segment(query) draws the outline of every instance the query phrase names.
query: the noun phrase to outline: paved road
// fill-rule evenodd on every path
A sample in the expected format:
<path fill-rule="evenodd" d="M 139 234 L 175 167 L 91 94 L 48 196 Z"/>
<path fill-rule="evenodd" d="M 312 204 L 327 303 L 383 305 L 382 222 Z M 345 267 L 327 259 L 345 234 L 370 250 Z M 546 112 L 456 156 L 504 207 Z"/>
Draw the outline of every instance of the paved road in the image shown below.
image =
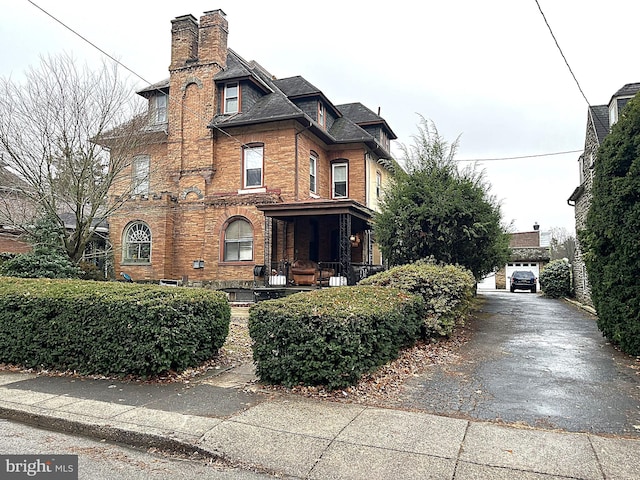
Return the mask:
<path fill-rule="evenodd" d="M 620 353 L 605 340 L 597 328 L 595 317 L 561 300 L 548 299 L 536 294 L 515 292 L 480 291 L 479 298 L 483 304 L 480 315 L 471 324 L 472 338 L 462 349 L 459 361 L 452 364 L 431 367 L 422 375 L 407 382 L 402 406 L 424 410 L 434 413 L 494 421 L 517 422 L 544 428 L 557 428 L 569 431 L 625 435 L 640 438 L 640 365 L 635 358 Z"/>

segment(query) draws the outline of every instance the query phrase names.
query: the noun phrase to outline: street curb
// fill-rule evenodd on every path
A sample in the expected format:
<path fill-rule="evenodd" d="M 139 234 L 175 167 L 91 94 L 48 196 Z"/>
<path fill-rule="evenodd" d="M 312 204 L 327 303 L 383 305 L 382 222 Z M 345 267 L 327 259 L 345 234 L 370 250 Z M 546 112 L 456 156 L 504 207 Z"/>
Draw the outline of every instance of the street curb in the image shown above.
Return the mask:
<path fill-rule="evenodd" d="M 592 307 L 588 305 L 584 304 L 572 299 L 565 297 L 564 300 L 569 303 L 593 315 L 597 317 L 597 311 Z"/>
<path fill-rule="evenodd" d="M 72 420 L 58 418 L 53 416 L 0 406 L 0 418 L 16 421 L 25 424 L 49 430 L 71 434 L 77 434 L 99 440 L 105 440 L 135 447 L 153 448 L 183 454 L 197 454 L 217 460 L 226 461 L 223 457 L 194 445 L 184 440 L 148 433 L 134 431 L 121 428 L 108 424 L 90 424 Z"/>

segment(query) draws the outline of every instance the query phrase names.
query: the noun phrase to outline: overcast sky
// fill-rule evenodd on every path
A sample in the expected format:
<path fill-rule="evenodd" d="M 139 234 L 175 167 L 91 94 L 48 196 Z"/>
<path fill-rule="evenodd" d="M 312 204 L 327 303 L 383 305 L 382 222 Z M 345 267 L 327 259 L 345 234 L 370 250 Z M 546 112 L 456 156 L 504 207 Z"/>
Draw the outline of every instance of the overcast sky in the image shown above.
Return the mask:
<path fill-rule="evenodd" d="M 221 8 L 229 21 L 229 46 L 246 59 L 256 61 L 278 78 L 301 75 L 317 87 L 335 104 L 358 101 L 381 113 L 398 137 L 397 142 L 409 144 L 419 121 L 418 113 L 433 121 L 447 141 L 461 137 L 457 158 L 463 160 L 529 156 L 583 149 L 588 105 L 574 81 L 547 28 L 534 0 L 467 0 L 325 1 L 321 2 L 232 0 L 191 0 L 184 2 L 150 0 L 97 2 L 84 0 L 33 1 L 153 84 L 169 76 L 171 19 L 188 13 L 198 18 L 205 11 Z M 640 2 L 633 0 L 538 0 L 541 7 L 590 105 L 607 104 L 614 92 L 627 83 L 640 82 L 640 64 L 637 60 L 637 22 L 640 17 Z M 543 230 L 558 227 L 573 231 L 573 209 L 565 202 L 578 183 L 577 152 L 560 155 L 481 162 L 494 195 L 501 200 L 504 220 L 516 231 L 529 231 L 537 221 Z M 101 54 L 26 0 L 3 1 L 0 23 L 0 75 L 18 79 L 26 67 L 38 65 L 40 55 L 72 52 L 79 61 L 96 62 Z"/>

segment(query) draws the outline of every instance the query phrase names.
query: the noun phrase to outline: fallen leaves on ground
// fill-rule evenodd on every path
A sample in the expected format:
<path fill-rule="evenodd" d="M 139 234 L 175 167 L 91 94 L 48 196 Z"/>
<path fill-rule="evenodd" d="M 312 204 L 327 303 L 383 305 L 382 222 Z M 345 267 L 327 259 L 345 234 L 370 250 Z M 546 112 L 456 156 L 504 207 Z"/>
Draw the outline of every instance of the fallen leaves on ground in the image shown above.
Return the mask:
<path fill-rule="evenodd" d="M 288 388 L 281 386 L 263 386 L 267 390 L 293 394 L 311 398 L 321 398 L 335 401 L 383 406 L 392 406 L 397 403 L 405 381 L 409 378 L 419 375 L 431 366 L 459 361 L 458 349 L 470 338 L 470 331 L 461 325 L 450 338 L 445 338 L 429 341 L 422 341 L 413 346 L 402 351 L 397 359 L 362 377 L 358 384 L 344 389 L 328 390 L 322 387 L 312 386 L 299 386 Z"/>
<path fill-rule="evenodd" d="M 397 402 L 404 383 L 407 379 L 422 373 L 431 366 L 455 362 L 459 359 L 458 351 L 463 344 L 467 342 L 470 336 L 470 330 L 461 325 L 450 338 L 422 341 L 413 346 L 402 351 L 397 359 L 362 377 L 358 384 L 345 389 L 331 390 L 315 386 L 298 386 L 291 388 L 279 386 L 257 384 L 263 390 L 298 395 L 309 398 L 325 399 L 344 402 L 391 406 Z M 57 376 L 126 381 L 138 383 L 195 383 L 213 372 L 220 372 L 244 364 L 252 362 L 252 341 L 249 335 L 246 322 L 241 319 L 232 319 L 228 337 L 216 357 L 194 368 L 190 368 L 178 373 L 173 371 L 148 379 L 133 377 L 120 378 L 97 375 L 82 375 L 72 371 L 55 371 L 43 369 L 24 369 L 19 366 L 0 364 L 0 370 L 48 376 Z"/>

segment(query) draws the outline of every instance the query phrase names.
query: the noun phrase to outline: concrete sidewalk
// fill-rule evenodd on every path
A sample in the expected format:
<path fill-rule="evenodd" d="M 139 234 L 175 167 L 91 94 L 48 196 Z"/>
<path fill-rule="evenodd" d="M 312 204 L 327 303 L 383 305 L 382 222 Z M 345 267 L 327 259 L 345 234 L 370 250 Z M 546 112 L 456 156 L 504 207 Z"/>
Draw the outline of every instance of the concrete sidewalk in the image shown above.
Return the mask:
<path fill-rule="evenodd" d="M 636 440 L 504 426 L 420 413 L 304 399 L 281 395 L 270 395 L 211 385 L 184 387 L 133 386 L 108 380 L 87 382 L 2 372 L 0 376 L 0 417 L 61 431 L 81 434 L 137 446 L 162 448 L 174 451 L 195 452 L 290 477 L 328 479 L 378 479 L 401 478 L 441 479 L 639 479 L 640 440 Z"/>

